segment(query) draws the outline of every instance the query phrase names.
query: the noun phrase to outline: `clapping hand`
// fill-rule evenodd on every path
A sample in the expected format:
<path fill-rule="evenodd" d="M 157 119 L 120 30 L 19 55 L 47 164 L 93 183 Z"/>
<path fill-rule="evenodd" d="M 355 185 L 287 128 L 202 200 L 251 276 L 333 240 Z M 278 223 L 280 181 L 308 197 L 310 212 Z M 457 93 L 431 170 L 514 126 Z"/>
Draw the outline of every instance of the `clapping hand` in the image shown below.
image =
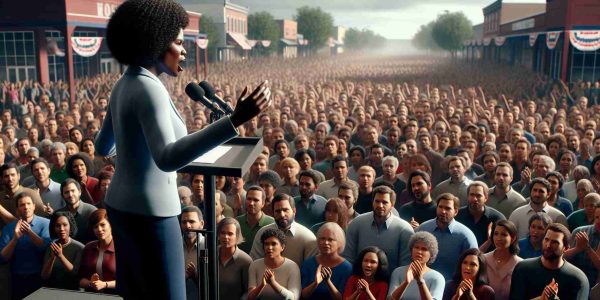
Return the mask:
<path fill-rule="evenodd" d="M 63 255 L 63 248 L 61 244 L 53 242 L 53 243 L 50 244 L 51 251 L 50 255 L 54 258 L 55 257 L 59 257 Z"/>
<path fill-rule="evenodd" d="M 543 300 L 547 300 L 554 299 L 554 296 L 558 295 L 558 284 L 555 280 L 554 278 L 553 278 L 549 285 L 547 285 L 544 289 L 543 294 L 542 292 L 541 299 Z"/>
<path fill-rule="evenodd" d="M 194 263 L 192 262 L 191 262 L 187 264 L 186 269 L 186 278 L 191 278 L 195 276 L 196 272 L 196 267 Z"/>
<path fill-rule="evenodd" d="M 276 280 L 275 279 L 275 273 L 270 269 L 266 269 L 263 277 L 269 285 L 273 285 L 274 284 Z"/>
<path fill-rule="evenodd" d="M 48 203 L 47 202 L 45 206 L 44 204 L 44 210 L 46 214 L 51 215 L 52 215 L 54 211 L 49 202 Z"/>
<path fill-rule="evenodd" d="M 413 230 L 417 228 L 420 224 L 413 218 L 415 217 L 411 218 L 410 224 L 413 229 Z"/>
<path fill-rule="evenodd" d="M 458 287 L 457 292 L 459 298 L 466 293 L 468 293 L 472 294 L 473 292 L 473 284 L 471 280 L 469 279 L 466 279 L 462 280 Z"/>

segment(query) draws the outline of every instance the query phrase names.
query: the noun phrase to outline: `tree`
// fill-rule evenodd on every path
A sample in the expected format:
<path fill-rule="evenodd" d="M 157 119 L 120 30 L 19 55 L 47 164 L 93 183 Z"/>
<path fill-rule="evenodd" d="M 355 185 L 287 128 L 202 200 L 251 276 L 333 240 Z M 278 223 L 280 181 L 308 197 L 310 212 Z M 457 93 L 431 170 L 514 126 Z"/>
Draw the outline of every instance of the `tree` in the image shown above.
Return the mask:
<path fill-rule="evenodd" d="M 333 35 L 333 26 L 334 22 L 333 18 L 329 13 L 325 12 L 318 7 L 314 8 L 312 7 L 304 6 L 297 9 L 297 15 L 294 17 L 298 24 L 298 33 L 303 34 L 305 39 L 309 39 L 309 48 L 314 51 L 324 46 L 328 40 L 329 37 Z"/>
<path fill-rule="evenodd" d="M 346 31 L 344 42 L 345 47 L 349 49 L 357 50 L 370 49 L 374 49 L 379 48 L 383 46 L 385 42 L 385 38 L 377 34 L 370 30 L 366 29 L 360 30 L 356 28 L 351 28 Z"/>
<path fill-rule="evenodd" d="M 473 35 L 472 22 L 461 12 L 457 12 L 453 13 L 446 13 L 439 16 L 432 29 L 432 36 L 435 41 L 441 48 L 450 52 L 454 55 L 459 50 L 463 47 L 463 41 L 472 37 Z"/>
<path fill-rule="evenodd" d="M 217 46 L 220 41 L 219 32 L 217 27 L 215 23 L 211 17 L 203 15 L 200 19 L 200 32 L 207 35 L 207 39 L 209 40 L 208 47 L 208 56 L 211 61 L 216 59 L 216 54 Z"/>
<path fill-rule="evenodd" d="M 271 46 L 265 49 L 265 53 L 270 53 L 278 48 L 278 42 L 281 35 L 281 30 L 278 25 L 274 18 L 270 13 L 266 12 L 258 12 L 252 14 L 248 16 L 248 38 L 254 40 L 271 40 Z"/>
<path fill-rule="evenodd" d="M 413 38 L 412 42 L 414 46 L 418 49 L 425 50 L 431 50 L 435 51 L 440 49 L 439 47 L 433 38 L 432 33 L 433 28 L 435 25 L 435 20 L 425 25 L 421 25 L 419 30 Z"/>

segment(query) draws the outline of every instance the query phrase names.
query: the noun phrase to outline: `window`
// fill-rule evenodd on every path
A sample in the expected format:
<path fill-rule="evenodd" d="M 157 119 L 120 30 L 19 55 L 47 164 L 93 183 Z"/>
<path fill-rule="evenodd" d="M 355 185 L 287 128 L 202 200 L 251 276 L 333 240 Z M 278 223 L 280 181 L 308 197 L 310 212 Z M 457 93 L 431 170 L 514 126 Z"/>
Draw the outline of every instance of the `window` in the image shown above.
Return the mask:
<path fill-rule="evenodd" d="M 65 56 L 52 55 L 48 55 L 49 78 L 51 81 L 66 80 L 66 71 L 65 67 L 66 55 L 66 43 L 64 37 L 60 31 L 46 31 L 45 33 L 47 40 L 52 40 L 56 42 L 58 49 L 59 49 L 65 52 Z"/>
<path fill-rule="evenodd" d="M 36 55 L 34 36 L 33 31 L 20 31 L 12 32 L 3 30 L 0 34 L 0 71 L 0 81 L 8 80 L 10 81 L 37 80 Z"/>
<path fill-rule="evenodd" d="M 73 52 L 73 66 L 74 78 L 76 79 L 87 76 L 91 75 L 91 62 L 93 57 L 83 57 L 78 55 L 77 53 Z M 94 37 L 98 36 L 97 32 L 93 31 L 76 31 L 73 33 L 73 37 Z"/>
<path fill-rule="evenodd" d="M 587 81 L 593 81 L 597 80 L 600 75 L 600 50 L 592 51 L 581 51 L 570 45 L 569 47 L 571 52 L 570 59 L 570 81 L 572 82 L 580 80 Z"/>

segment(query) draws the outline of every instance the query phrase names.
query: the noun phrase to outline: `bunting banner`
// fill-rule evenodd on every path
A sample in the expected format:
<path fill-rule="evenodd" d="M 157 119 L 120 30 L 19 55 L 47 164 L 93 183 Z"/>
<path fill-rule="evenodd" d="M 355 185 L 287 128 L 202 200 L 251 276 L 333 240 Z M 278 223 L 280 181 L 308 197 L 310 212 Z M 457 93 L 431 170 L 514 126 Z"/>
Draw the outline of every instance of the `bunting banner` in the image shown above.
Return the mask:
<path fill-rule="evenodd" d="M 546 42 L 548 49 L 553 50 L 555 47 L 560 37 L 561 31 L 553 31 L 549 32 L 546 32 Z"/>
<path fill-rule="evenodd" d="M 483 45 L 485 46 L 489 46 L 491 42 L 491 38 L 484 38 L 483 41 Z"/>
<path fill-rule="evenodd" d="M 533 33 L 529 33 L 529 43 L 530 47 L 533 47 L 535 44 L 537 40 L 537 38 L 539 34 L 539 32 L 531 32 Z"/>
<path fill-rule="evenodd" d="M 477 40 L 477 45 L 480 46 L 481 46 L 483 42 L 481 41 L 483 40 Z"/>
<path fill-rule="evenodd" d="M 498 36 L 494 38 L 495 45 L 498 47 L 499 47 L 503 46 L 504 42 L 505 44 L 506 38 L 507 37 L 504 37 Z"/>
<path fill-rule="evenodd" d="M 250 46 L 250 47 L 254 48 L 256 45 L 258 41 L 256 40 L 247 40 L 247 41 Z"/>
<path fill-rule="evenodd" d="M 570 32 L 570 41 L 573 46 L 577 49 L 581 51 L 595 51 L 600 49 L 600 30 L 575 30 Z"/>
<path fill-rule="evenodd" d="M 471 42 L 470 40 L 465 40 L 464 42 L 463 40 L 463 45 L 466 46 L 470 46 Z"/>
<path fill-rule="evenodd" d="M 103 37 L 71 37 L 72 45 L 73 50 L 80 56 L 85 57 L 90 57 L 95 55 L 100 49 Z"/>
<path fill-rule="evenodd" d="M 262 46 L 266 48 L 270 47 L 271 43 L 271 41 L 269 40 L 262 40 L 261 42 Z"/>
<path fill-rule="evenodd" d="M 204 50 L 205 49 L 207 48 L 209 41 L 208 39 L 196 39 L 196 44 L 199 48 Z"/>

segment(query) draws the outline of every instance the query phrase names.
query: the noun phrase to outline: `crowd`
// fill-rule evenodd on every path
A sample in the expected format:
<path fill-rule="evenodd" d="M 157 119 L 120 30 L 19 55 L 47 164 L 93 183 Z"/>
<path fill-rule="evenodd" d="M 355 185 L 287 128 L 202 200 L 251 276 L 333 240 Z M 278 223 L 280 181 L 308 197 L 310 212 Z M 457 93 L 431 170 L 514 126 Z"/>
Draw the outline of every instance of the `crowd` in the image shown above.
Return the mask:
<path fill-rule="evenodd" d="M 219 95 L 233 106 L 244 86 L 267 79 L 273 92 L 273 107 L 238 129 L 243 137 L 263 137 L 264 148 L 244 178 L 216 177 L 216 198 L 220 299 L 584 299 L 600 297 L 600 155 L 600 81 L 567 83 L 514 67 L 419 57 L 368 57 L 352 55 L 330 58 L 259 58 L 236 63 L 209 65 L 209 79 Z M 105 293 L 115 293 L 115 257 L 120 251 L 113 246 L 110 218 L 102 204 L 114 172 L 114 157 L 101 157 L 95 154 L 94 139 L 106 115 L 111 89 L 119 74 L 103 74 L 77 80 L 72 103 L 67 83 L 3 82 L 1 95 L 0 140 L 0 299 L 21 299 L 42 286 Z M 204 175 L 179 173 L 177 180 L 182 209 L 180 221 L 184 243 L 188 299 L 197 298 L 197 247 L 205 247 L 205 240 L 185 230 L 205 228 Z M 175 78 L 161 77 L 190 133 L 209 124 L 208 111 L 185 96 L 185 85 L 194 79 L 190 70 Z"/>

